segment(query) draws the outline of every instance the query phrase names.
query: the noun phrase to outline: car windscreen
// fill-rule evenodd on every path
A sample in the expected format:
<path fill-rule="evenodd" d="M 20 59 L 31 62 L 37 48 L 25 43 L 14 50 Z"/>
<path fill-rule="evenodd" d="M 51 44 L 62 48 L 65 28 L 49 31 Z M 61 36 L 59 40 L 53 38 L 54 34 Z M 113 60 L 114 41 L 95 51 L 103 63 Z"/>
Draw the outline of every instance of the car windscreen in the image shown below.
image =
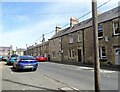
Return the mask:
<path fill-rule="evenodd" d="M 12 57 L 9 59 L 17 59 L 17 57 Z"/>
<path fill-rule="evenodd" d="M 15 55 L 11 55 L 11 57 L 18 57 L 18 55 L 14 54 Z"/>
<path fill-rule="evenodd" d="M 35 60 L 34 57 L 30 56 L 20 56 L 20 60 Z"/>

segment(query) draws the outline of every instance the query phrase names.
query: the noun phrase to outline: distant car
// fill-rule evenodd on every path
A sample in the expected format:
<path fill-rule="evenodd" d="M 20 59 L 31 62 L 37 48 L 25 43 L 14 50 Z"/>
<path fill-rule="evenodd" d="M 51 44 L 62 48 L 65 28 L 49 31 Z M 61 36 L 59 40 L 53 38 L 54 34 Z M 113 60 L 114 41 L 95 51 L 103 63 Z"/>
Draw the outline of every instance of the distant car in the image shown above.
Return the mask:
<path fill-rule="evenodd" d="M 15 54 L 14 54 L 12 55 L 11 55 L 7 61 L 7 64 L 13 64 L 17 58 L 19 56 Z"/>
<path fill-rule="evenodd" d="M 38 56 L 37 55 L 36 60 L 41 61 L 46 61 L 46 58 L 42 56 Z"/>
<path fill-rule="evenodd" d="M 7 61 L 8 59 L 6 56 L 2 56 L 2 61 Z"/>
<path fill-rule="evenodd" d="M 2 55 L 0 55 L 0 61 L 2 61 Z"/>
<path fill-rule="evenodd" d="M 35 59 L 33 56 L 23 55 L 25 56 L 18 56 L 16 60 L 13 64 L 13 68 L 17 71 L 19 70 L 30 69 L 34 71 L 36 71 L 38 66 L 38 61 L 36 60 Z"/>

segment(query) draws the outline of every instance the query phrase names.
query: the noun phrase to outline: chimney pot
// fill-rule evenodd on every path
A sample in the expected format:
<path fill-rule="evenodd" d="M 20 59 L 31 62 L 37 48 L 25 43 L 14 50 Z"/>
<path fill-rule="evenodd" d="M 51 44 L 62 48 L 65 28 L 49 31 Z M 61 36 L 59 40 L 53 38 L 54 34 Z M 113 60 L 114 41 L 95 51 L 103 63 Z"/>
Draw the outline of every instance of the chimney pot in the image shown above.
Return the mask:
<path fill-rule="evenodd" d="M 71 17 L 70 20 L 70 27 L 73 27 L 76 23 L 77 25 L 79 21 L 78 20 L 76 17 Z"/>
<path fill-rule="evenodd" d="M 55 30 L 57 34 L 59 32 L 61 28 L 58 26 L 56 26 Z"/>

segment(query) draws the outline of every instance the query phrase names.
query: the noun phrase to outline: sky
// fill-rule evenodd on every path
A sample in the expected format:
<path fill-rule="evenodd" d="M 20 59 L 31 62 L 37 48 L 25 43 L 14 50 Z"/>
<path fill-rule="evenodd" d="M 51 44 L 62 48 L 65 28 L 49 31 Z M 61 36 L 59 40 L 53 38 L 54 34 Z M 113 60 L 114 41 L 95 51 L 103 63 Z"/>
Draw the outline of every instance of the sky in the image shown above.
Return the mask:
<path fill-rule="evenodd" d="M 64 29 L 63 25 L 64 27 L 67 23 L 67 26 L 65 27 L 69 26 L 69 22 L 71 17 L 75 17 L 78 18 L 87 13 L 90 11 L 91 11 L 91 0 L 74 0 L 74 3 L 73 0 L 49 0 L 34 0 L 34 3 L 33 0 L 2 0 L 2 2 L 0 2 L 0 20 L 3 20 L 1 21 L 0 22 L 0 46 L 8 46 L 12 45 L 14 50 L 17 48 L 26 48 L 26 43 L 27 45 L 28 46 L 35 45 L 35 43 L 40 44 L 42 40 L 42 35 L 45 34 L 45 39 L 46 41 L 52 37 L 55 33 L 55 30 L 56 24 Z M 98 12 L 101 13 L 102 13 L 118 6 L 118 3 L 120 0 L 98 0 L 97 5 L 98 6 L 99 6 L 108 1 L 110 1 L 108 3 L 98 8 Z M 90 14 L 84 17 L 79 19 L 79 23 L 80 22 L 87 19 L 91 17 L 91 12 Z"/>

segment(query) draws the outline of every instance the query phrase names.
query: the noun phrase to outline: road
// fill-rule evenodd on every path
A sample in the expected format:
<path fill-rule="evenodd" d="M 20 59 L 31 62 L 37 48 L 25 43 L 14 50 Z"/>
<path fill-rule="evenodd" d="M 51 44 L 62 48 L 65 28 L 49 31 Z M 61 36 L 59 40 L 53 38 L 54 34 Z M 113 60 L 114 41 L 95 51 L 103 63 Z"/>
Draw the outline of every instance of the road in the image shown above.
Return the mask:
<path fill-rule="evenodd" d="M 1 63 L 3 64 L 2 71 L 2 90 L 50 90 L 57 90 L 67 88 L 65 89 L 71 88 L 69 89 L 80 90 L 94 90 L 94 72 L 93 68 L 90 68 L 78 66 L 61 64 L 56 63 L 44 62 L 40 62 L 37 71 L 33 72 L 31 71 L 15 72 L 10 68 L 13 66 L 8 66 L 4 64 L 6 63 Z M 100 77 L 101 81 L 100 84 L 101 90 L 118 90 L 118 72 L 116 71 L 101 70 L 100 73 Z"/>

